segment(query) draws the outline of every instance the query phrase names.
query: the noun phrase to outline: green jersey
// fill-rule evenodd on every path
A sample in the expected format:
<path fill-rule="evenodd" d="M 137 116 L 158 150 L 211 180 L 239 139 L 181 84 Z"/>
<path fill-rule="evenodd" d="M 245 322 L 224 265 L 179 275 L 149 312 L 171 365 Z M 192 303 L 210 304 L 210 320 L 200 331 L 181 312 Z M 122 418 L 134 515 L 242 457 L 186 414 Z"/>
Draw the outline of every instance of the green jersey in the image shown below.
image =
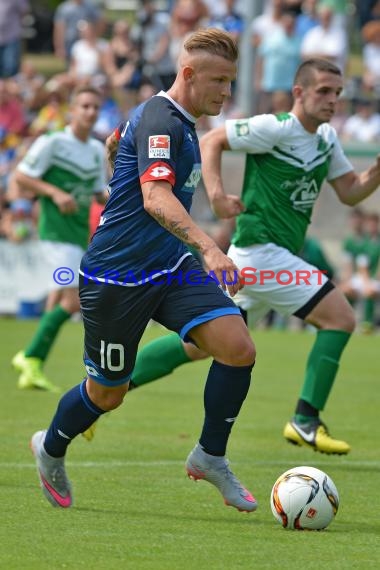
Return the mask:
<path fill-rule="evenodd" d="M 371 277 L 376 277 L 379 266 L 380 258 L 380 238 L 371 238 L 370 236 L 366 236 L 365 241 L 364 239 L 363 253 L 366 257 L 368 262 L 368 271 Z"/>
<path fill-rule="evenodd" d="M 43 196 L 39 198 L 41 207 L 38 224 L 39 235 L 40 239 L 74 244 L 86 249 L 88 244 L 89 236 L 89 209 L 94 193 L 103 192 L 106 185 L 106 167 L 104 145 L 99 141 L 90 137 L 85 143 L 74 136 L 69 126 L 64 130 L 41 136 L 34 142 L 17 168 L 25 174 L 34 178 L 40 178 L 45 181 L 72 195 L 75 199 L 78 207 L 77 211 L 71 214 L 62 214 L 57 206 L 50 198 Z"/>
<path fill-rule="evenodd" d="M 365 246 L 366 238 L 365 234 L 353 234 L 348 236 L 347 236 L 343 242 L 343 251 L 345 255 L 350 261 L 352 265 L 352 269 L 355 273 L 358 269 L 358 259 L 361 263 L 359 265 L 363 266 L 367 266 L 368 263 L 366 257 L 365 250 Z"/>
<path fill-rule="evenodd" d="M 344 154 L 334 129 L 327 123 L 320 125 L 316 133 L 308 133 L 293 113 L 286 113 L 278 115 L 259 115 L 243 120 L 226 120 L 226 128 L 230 149 L 246 152 L 246 160 L 242 196 L 246 210 L 237 217 L 236 229 L 231 242 L 238 247 L 246 247 L 254 244 L 273 243 L 285 248 L 296 254 L 301 250 L 314 205 L 324 180 L 332 180 L 354 169 Z"/>

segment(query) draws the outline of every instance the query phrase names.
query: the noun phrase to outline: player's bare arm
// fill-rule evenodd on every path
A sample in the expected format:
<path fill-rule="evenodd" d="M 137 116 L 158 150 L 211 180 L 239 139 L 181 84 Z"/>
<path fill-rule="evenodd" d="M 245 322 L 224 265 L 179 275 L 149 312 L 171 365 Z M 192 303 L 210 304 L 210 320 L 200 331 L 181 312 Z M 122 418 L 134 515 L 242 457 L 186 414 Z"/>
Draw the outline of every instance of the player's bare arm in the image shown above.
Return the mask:
<path fill-rule="evenodd" d="M 241 287 L 239 278 L 240 274 L 235 264 L 220 250 L 212 239 L 196 225 L 186 210 L 173 194 L 171 185 L 168 182 L 162 181 L 156 182 L 147 182 L 142 185 L 142 189 L 144 201 L 144 208 L 158 223 L 179 239 L 188 245 L 198 250 L 203 256 L 205 262 L 209 270 L 213 272 L 224 289 L 226 289 L 225 282 L 234 283 L 227 287 L 231 295 L 234 295 Z"/>
<path fill-rule="evenodd" d="M 348 172 L 342 176 L 335 179 L 330 182 L 337 194 L 341 202 L 350 206 L 354 206 L 372 194 L 380 186 L 380 155 L 378 155 L 375 163 L 366 170 L 358 174 L 353 171 Z"/>
<path fill-rule="evenodd" d="M 118 147 L 119 143 L 119 140 L 114 131 L 106 140 L 105 144 L 106 148 L 107 159 L 110 167 L 111 167 L 112 171 L 114 170 L 115 161 Z"/>
<path fill-rule="evenodd" d="M 222 218 L 230 218 L 236 216 L 245 210 L 245 206 L 238 196 L 225 193 L 222 180 L 222 153 L 226 150 L 230 150 L 227 139 L 226 131 L 224 126 L 211 130 L 202 137 L 200 141 L 200 147 L 202 159 L 202 174 L 205 186 L 210 202 L 212 209 L 217 217 Z"/>
<path fill-rule="evenodd" d="M 78 209 L 75 198 L 70 194 L 61 190 L 57 187 L 39 178 L 35 178 L 27 175 L 17 170 L 16 170 L 14 174 L 16 183 L 19 184 L 21 188 L 24 188 L 37 196 L 45 196 L 50 198 L 56 205 L 63 214 L 70 214 L 74 212 Z"/>

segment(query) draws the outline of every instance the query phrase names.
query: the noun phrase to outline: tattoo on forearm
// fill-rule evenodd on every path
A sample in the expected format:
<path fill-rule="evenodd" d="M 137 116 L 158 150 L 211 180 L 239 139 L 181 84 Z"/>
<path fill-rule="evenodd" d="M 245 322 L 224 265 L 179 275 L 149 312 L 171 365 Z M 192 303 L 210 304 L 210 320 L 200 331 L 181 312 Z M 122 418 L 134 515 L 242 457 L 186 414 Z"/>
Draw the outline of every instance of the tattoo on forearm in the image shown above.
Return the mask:
<path fill-rule="evenodd" d="M 198 242 L 189 237 L 188 230 L 190 229 L 187 227 L 181 226 L 181 222 L 172 220 L 168 221 L 165 216 L 161 209 L 156 209 L 153 214 L 154 217 L 160 225 L 167 229 L 171 233 L 177 237 L 182 241 L 198 250 L 202 250 L 203 246 L 204 245 L 202 241 Z"/>

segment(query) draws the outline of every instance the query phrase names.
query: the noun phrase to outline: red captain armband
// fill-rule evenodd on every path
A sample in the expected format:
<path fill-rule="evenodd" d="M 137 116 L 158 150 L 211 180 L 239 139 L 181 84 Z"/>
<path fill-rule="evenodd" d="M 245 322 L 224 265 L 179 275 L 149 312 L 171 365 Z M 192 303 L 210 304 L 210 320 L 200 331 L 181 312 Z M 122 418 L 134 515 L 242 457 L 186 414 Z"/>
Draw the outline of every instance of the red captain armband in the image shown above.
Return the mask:
<path fill-rule="evenodd" d="M 119 142 L 121 138 L 120 126 L 123 126 L 121 125 L 117 126 L 119 127 L 116 127 L 113 133 L 115 137 Z"/>
<path fill-rule="evenodd" d="M 149 165 L 148 167 L 140 178 L 140 183 L 142 184 L 151 181 L 164 180 L 169 182 L 173 187 L 175 183 L 175 174 L 173 170 L 168 163 L 158 161 Z"/>

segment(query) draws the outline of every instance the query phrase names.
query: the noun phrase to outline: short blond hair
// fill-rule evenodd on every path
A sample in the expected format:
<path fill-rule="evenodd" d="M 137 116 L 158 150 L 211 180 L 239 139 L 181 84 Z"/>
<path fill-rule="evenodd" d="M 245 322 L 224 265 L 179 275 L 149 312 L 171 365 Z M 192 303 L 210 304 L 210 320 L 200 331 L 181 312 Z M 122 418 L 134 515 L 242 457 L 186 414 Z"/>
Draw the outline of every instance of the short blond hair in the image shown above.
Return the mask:
<path fill-rule="evenodd" d="M 200 29 L 192 33 L 185 41 L 183 46 L 185 51 L 190 54 L 196 51 L 204 51 L 212 55 L 218 56 L 233 62 L 237 60 L 239 56 L 239 50 L 237 44 L 229 33 L 216 28 L 207 28 L 203 29 Z"/>

